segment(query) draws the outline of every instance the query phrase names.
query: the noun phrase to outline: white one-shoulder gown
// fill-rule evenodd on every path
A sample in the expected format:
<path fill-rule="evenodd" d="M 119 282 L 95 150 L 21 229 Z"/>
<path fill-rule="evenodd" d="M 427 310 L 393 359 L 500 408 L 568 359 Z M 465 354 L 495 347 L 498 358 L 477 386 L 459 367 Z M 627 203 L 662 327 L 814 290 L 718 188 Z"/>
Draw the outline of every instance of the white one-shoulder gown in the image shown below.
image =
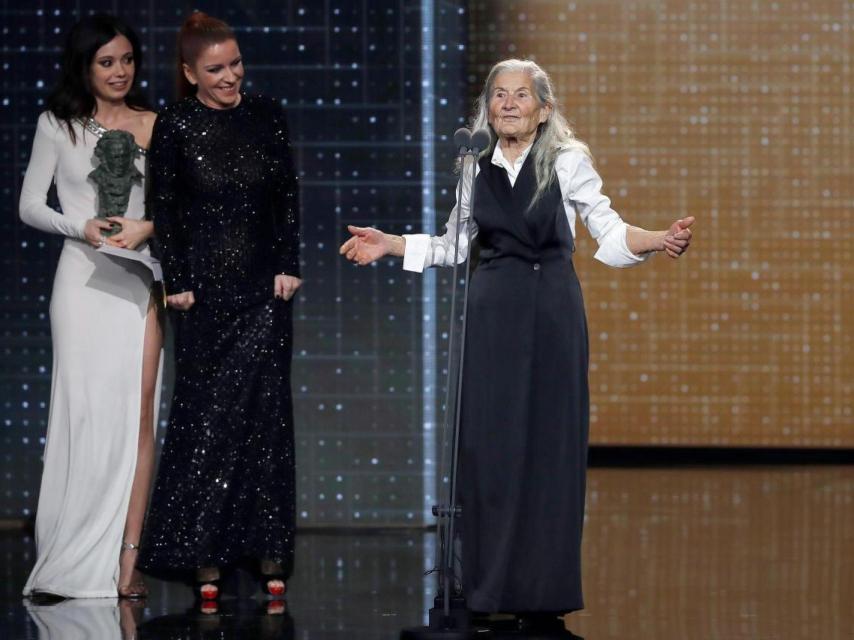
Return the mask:
<path fill-rule="evenodd" d="M 37 560 L 22 593 L 47 592 L 68 597 L 116 597 L 120 549 L 136 463 L 140 415 L 143 349 L 146 316 L 152 283 L 150 273 L 140 264 L 99 253 L 82 239 L 85 222 L 97 214 L 97 188 L 88 178 L 97 161 L 92 154 L 99 135 L 96 125 L 75 124 L 76 144 L 72 143 L 67 129 L 48 113 L 41 114 L 20 198 L 20 216 L 25 223 L 41 230 L 66 236 L 56 271 L 50 305 L 53 358 L 52 384 L 44 466 L 36 518 Z M 126 217 L 140 219 L 144 214 L 144 185 L 133 185 Z M 55 180 L 62 214 L 46 205 L 48 189 Z M 142 149 L 137 152 L 136 167 L 144 173 L 145 165 Z"/>

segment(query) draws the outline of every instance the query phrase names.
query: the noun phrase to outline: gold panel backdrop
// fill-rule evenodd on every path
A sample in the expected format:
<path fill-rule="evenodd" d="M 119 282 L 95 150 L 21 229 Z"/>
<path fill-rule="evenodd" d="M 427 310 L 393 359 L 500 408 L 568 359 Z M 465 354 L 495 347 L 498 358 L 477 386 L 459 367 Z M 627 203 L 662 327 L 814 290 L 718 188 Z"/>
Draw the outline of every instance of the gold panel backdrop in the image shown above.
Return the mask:
<path fill-rule="evenodd" d="M 570 616 L 570 628 L 584 638 L 680 640 L 786 638 L 850 639 L 854 618 L 854 565 L 850 551 L 854 546 L 854 475 L 849 467 L 723 467 L 687 469 L 592 469 L 588 475 L 586 520 L 582 560 L 586 610 Z"/>
<path fill-rule="evenodd" d="M 534 58 L 552 75 L 559 98 L 579 137 L 589 143 L 615 209 L 630 223 L 650 229 L 666 228 L 675 218 L 696 215 L 695 242 L 686 257 L 676 263 L 661 254 L 635 269 L 616 271 L 592 260 L 595 244 L 579 224 L 576 264 L 585 294 L 591 343 L 591 441 L 599 444 L 709 446 L 854 447 L 854 420 L 851 403 L 854 365 L 851 355 L 854 197 L 852 159 L 854 128 L 851 100 L 854 4 L 840 1 L 616 1 L 606 0 L 499 2 L 480 0 L 470 3 L 470 79 L 473 99 L 493 62 L 508 57 Z"/>

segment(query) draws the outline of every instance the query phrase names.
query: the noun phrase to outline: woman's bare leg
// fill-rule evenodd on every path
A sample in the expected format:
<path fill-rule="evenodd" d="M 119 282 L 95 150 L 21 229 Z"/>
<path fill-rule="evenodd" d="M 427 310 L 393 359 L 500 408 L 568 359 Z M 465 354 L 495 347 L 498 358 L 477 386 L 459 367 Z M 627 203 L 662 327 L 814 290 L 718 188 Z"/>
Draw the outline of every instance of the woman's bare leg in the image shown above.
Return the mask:
<path fill-rule="evenodd" d="M 148 500 L 154 465 L 154 424 L 157 377 L 163 340 L 163 336 L 156 303 L 152 297 L 148 308 L 144 338 L 142 372 L 142 390 L 136 466 L 125 527 L 123 541 L 139 545 Z M 128 592 L 127 587 L 133 586 L 132 591 L 138 591 L 137 587 L 142 582 L 141 577 L 135 569 L 138 550 L 123 549 L 120 558 L 119 589 Z"/>

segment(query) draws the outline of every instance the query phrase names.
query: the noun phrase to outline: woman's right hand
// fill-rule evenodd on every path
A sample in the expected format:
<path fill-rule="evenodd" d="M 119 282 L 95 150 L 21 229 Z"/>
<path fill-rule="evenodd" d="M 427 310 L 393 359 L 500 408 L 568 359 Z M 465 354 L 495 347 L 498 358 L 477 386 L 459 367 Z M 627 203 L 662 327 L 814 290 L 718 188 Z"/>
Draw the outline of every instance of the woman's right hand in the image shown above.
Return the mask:
<path fill-rule="evenodd" d="M 351 261 L 363 266 L 375 261 L 389 254 L 402 256 L 405 245 L 404 238 L 397 236 L 392 236 L 381 231 L 370 227 L 365 228 L 348 225 L 347 229 L 353 235 L 339 248 L 339 253 Z"/>
<path fill-rule="evenodd" d="M 169 295 L 166 297 L 167 305 L 172 307 L 181 311 L 186 311 L 190 309 L 195 302 L 193 291 L 186 291 L 177 294 Z"/>
<path fill-rule="evenodd" d="M 97 248 L 106 243 L 106 239 L 101 232 L 103 230 L 109 230 L 111 227 L 111 223 L 103 219 L 93 218 L 86 221 L 84 229 L 84 239 L 93 247 Z"/>

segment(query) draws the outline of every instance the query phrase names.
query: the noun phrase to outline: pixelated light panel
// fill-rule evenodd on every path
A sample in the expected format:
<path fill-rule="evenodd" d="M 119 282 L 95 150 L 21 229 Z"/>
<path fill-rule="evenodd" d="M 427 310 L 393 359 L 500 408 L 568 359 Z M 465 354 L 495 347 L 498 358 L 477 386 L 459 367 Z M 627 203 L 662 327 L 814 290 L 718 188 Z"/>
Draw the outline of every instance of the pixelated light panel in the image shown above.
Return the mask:
<path fill-rule="evenodd" d="M 840 624 L 850 628 L 851 613 L 834 603 L 850 601 L 854 588 L 854 573 L 843 564 L 854 541 L 854 481 L 849 467 L 765 467 L 746 468 L 658 469 L 591 469 L 587 484 L 587 508 L 582 557 L 586 615 L 577 618 L 578 628 L 572 630 L 586 637 L 716 637 L 725 638 L 788 637 L 793 628 L 803 628 L 806 636 L 841 637 Z M 779 575 L 796 575 L 803 588 L 793 589 Z M 750 611 L 749 616 L 723 615 L 719 612 L 742 608 Z M 816 599 L 806 606 L 805 593 Z M 618 609 L 620 616 L 607 615 Z"/>
<path fill-rule="evenodd" d="M 533 2 L 477 0 L 470 3 L 469 77 L 476 92 L 491 64 L 506 57 L 532 57 L 551 74 L 559 97 L 580 138 L 589 143 L 615 208 L 629 223 L 651 229 L 667 228 L 677 217 L 696 216 L 695 240 L 689 253 L 677 263 L 660 254 L 637 269 L 616 271 L 592 260 L 596 245 L 582 228 L 575 258 L 585 296 L 590 327 L 591 441 L 600 444 L 807 447 L 854 447 L 852 320 L 854 190 L 852 88 L 852 34 L 854 14 L 851 3 L 820 0 L 806 2 L 541 0 Z"/>

